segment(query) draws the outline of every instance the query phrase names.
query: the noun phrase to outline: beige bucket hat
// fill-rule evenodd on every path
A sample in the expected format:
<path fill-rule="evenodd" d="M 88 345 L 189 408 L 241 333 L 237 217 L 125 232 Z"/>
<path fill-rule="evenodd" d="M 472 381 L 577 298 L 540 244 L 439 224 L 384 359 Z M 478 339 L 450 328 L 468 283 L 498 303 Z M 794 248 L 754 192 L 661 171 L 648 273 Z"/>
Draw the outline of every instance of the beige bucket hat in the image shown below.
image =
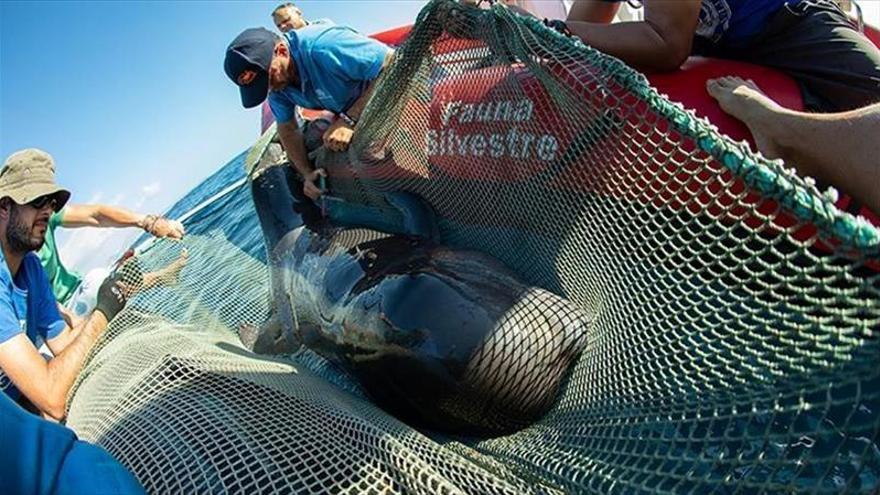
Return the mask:
<path fill-rule="evenodd" d="M 23 205 L 32 201 L 42 196 L 54 194 L 58 204 L 57 209 L 60 210 L 69 199 L 70 195 L 69 191 L 57 185 L 55 181 L 55 168 L 53 158 L 47 152 L 34 148 L 30 148 L 13 153 L 7 158 L 0 172 L 0 198 L 9 197 L 18 204 Z"/>

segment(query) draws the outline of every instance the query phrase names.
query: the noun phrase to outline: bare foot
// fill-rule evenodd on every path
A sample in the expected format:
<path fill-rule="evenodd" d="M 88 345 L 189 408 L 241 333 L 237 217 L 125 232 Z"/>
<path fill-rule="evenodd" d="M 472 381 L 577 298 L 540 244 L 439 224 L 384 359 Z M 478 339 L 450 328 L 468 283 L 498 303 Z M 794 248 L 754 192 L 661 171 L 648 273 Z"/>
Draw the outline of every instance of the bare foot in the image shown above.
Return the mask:
<path fill-rule="evenodd" d="M 160 285 L 169 286 L 175 285 L 179 280 L 180 273 L 186 265 L 188 258 L 188 251 L 183 249 L 177 259 L 165 267 L 153 272 L 144 274 L 142 287 L 146 289 L 155 287 Z"/>
<path fill-rule="evenodd" d="M 733 76 L 720 77 L 722 78 L 708 80 L 706 84 L 708 93 L 719 102 L 720 106 L 725 112 L 742 121 L 750 130 L 758 149 L 765 157 L 773 159 L 783 157 L 783 149 L 774 137 L 774 119 L 785 110 L 762 92 L 752 80 L 746 80 Z"/>

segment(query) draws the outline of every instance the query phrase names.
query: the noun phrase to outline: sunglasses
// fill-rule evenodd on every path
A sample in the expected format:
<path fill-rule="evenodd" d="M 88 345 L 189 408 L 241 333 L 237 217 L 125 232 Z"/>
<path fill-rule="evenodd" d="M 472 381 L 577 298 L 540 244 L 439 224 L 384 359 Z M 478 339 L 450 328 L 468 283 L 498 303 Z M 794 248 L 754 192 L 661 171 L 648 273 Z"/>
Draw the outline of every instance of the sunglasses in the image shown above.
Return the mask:
<path fill-rule="evenodd" d="M 49 205 L 53 211 L 58 211 L 59 204 L 58 200 L 54 194 L 47 195 L 41 196 L 27 203 L 27 205 L 33 208 L 38 210 L 43 209 L 47 205 Z"/>

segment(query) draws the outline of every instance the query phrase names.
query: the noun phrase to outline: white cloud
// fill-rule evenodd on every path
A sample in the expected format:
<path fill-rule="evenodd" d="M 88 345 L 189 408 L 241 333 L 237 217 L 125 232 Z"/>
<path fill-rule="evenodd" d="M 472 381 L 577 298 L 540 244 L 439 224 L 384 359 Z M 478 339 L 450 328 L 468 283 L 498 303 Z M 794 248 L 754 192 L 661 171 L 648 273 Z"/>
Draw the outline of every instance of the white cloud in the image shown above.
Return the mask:
<path fill-rule="evenodd" d="M 141 188 L 142 193 L 147 197 L 151 197 L 156 195 L 161 189 L 161 183 L 157 181 L 150 184 L 146 185 Z"/>
<path fill-rule="evenodd" d="M 120 257 L 125 250 L 144 232 L 138 228 L 99 228 L 86 227 L 82 228 L 59 228 L 56 232 L 56 240 L 59 254 L 65 266 L 83 274 L 94 268 L 107 268 Z M 129 194 L 119 193 L 106 200 L 107 196 L 104 191 L 92 192 L 88 202 L 74 201 L 78 204 L 102 204 L 120 207 L 138 213 L 144 213 L 143 208 L 147 200 L 160 192 L 161 185 L 158 181 L 136 189 Z"/>
<path fill-rule="evenodd" d="M 88 228 L 65 229 L 61 228 L 57 230 L 58 242 L 58 249 L 64 265 L 83 274 L 94 268 L 110 266 L 141 233 L 139 229 L 128 228 L 124 229 L 110 228 Z"/>

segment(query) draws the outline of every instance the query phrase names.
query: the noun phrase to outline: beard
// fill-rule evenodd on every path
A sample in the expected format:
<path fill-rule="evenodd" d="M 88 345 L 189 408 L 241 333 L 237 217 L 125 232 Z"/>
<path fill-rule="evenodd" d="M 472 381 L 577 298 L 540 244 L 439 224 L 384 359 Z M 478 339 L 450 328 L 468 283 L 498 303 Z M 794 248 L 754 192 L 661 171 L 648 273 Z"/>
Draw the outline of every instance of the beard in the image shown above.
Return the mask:
<path fill-rule="evenodd" d="M 275 83 L 274 85 L 270 78 L 270 89 L 273 91 L 281 91 L 290 86 L 299 86 L 298 73 L 295 62 L 292 56 L 289 56 L 287 69 L 283 73 L 284 79 Z"/>
<path fill-rule="evenodd" d="M 36 236 L 32 235 L 33 227 L 25 224 L 19 213 L 19 206 L 13 205 L 10 212 L 9 222 L 7 228 L 7 240 L 9 248 L 14 251 L 20 253 L 25 253 L 29 251 L 37 251 L 42 247 L 45 241 L 45 235 L 41 236 Z"/>

